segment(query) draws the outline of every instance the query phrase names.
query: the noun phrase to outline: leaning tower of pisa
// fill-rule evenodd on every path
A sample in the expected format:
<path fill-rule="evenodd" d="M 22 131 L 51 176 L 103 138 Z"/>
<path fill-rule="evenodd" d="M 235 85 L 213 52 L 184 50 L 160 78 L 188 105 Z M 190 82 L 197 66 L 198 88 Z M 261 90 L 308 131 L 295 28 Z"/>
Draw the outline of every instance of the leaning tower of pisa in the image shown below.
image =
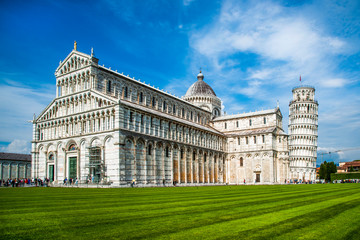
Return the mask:
<path fill-rule="evenodd" d="M 315 180 L 316 176 L 317 143 L 318 133 L 318 102 L 314 99 L 315 93 L 315 87 L 307 86 L 302 85 L 292 89 L 293 99 L 289 105 L 289 154 L 291 178 L 294 180 L 302 181 Z"/>

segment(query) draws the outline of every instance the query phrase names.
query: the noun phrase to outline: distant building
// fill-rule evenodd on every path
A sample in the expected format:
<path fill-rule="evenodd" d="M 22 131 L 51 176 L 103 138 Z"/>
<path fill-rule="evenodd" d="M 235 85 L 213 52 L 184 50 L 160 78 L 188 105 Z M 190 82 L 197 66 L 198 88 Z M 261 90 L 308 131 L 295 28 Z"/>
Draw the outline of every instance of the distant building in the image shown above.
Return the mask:
<path fill-rule="evenodd" d="M 339 164 L 339 168 L 338 166 L 337 171 L 338 173 L 345 172 L 350 172 L 351 167 L 353 167 L 354 172 L 355 171 L 359 171 L 360 169 L 360 160 L 355 160 L 357 161 L 347 162 L 340 162 Z"/>
<path fill-rule="evenodd" d="M 31 154 L 24 154 L 10 153 L 0 152 L 0 179 L 2 180 L 6 180 L 10 178 L 14 179 L 17 178 L 30 178 L 31 176 Z"/>

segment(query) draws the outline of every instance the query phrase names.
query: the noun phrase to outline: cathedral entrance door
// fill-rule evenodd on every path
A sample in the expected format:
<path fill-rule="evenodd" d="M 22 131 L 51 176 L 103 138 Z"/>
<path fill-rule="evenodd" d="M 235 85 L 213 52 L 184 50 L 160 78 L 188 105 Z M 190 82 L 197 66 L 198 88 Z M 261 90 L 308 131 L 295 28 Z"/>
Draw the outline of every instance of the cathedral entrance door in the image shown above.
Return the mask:
<path fill-rule="evenodd" d="M 54 181 L 54 165 L 49 165 L 49 176 L 48 174 L 49 178 L 49 181 L 52 182 Z"/>
<path fill-rule="evenodd" d="M 256 182 L 259 183 L 260 181 L 260 173 L 256 173 Z"/>
<path fill-rule="evenodd" d="M 77 176 L 77 157 L 69 157 L 69 178 L 75 179 Z"/>

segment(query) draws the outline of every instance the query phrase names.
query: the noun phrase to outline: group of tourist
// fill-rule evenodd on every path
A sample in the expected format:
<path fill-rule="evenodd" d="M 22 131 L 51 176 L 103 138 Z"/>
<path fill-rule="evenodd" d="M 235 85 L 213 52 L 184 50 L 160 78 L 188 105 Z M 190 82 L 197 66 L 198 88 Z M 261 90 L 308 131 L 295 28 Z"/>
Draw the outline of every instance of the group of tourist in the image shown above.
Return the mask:
<path fill-rule="evenodd" d="M 67 176 L 63 181 L 63 185 L 71 185 L 69 186 L 74 185 L 78 185 L 78 180 L 77 178 L 73 179 L 74 178 L 69 178 L 68 180 Z"/>
<path fill-rule="evenodd" d="M 360 179 L 344 179 L 342 180 L 334 180 L 333 183 L 360 183 Z"/>
<path fill-rule="evenodd" d="M 33 179 L 27 178 L 21 178 L 23 179 L 16 178 L 14 179 L 10 178 L 6 180 L 0 180 L 0 188 L 1 186 L 6 187 L 17 187 L 38 186 L 48 186 L 50 181 L 48 178 L 40 179 L 42 178 L 31 178 Z"/>

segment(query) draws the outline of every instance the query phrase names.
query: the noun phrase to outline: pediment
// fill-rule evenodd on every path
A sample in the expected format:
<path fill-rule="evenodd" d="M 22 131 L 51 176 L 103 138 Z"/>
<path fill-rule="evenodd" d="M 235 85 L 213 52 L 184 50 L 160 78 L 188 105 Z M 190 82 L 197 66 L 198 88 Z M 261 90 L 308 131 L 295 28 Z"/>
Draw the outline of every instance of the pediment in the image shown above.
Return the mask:
<path fill-rule="evenodd" d="M 75 50 L 73 50 L 65 59 L 65 60 L 60 62 L 58 67 L 55 72 L 56 77 L 69 73 L 69 72 L 77 70 L 81 68 L 86 67 L 92 64 L 92 63 L 96 63 L 97 65 L 98 59 L 96 59 L 96 58 L 84 53 L 79 52 Z"/>
<path fill-rule="evenodd" d="M 100 108 L 117 104 L 117 99 L 102 93 L 95 90 L 88 90 L 75 93 L 74 94 L 56 98 L 48 105 L 36 119 L 36 121 L 44 121 L 55 118 L 62 117 L 67 117 L 65 116 L 59 116 L 58 109 L 59 111 L 59 106 L 66 104 L 70 104 L 74 103 L 76 104 L 80 102 L 86 98 L 87 100 L 90 98 L 96 103 L 94 108 L 83 110 L 86 111 L 94 111 Z M 77 114 L 83 112 L 81 111 L 74 113 Z"/>

